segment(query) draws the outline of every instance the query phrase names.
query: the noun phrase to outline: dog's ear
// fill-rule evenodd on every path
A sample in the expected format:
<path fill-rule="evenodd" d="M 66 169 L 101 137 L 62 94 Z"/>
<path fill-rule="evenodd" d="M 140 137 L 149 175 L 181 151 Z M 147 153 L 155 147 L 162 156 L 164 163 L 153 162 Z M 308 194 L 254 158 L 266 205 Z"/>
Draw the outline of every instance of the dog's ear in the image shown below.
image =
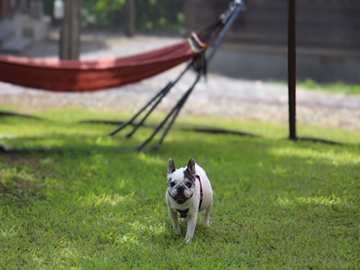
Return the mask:
<path fill-rule="evenodd" d="M 169 174 L 173 173 L 176 169 L 174 162 L 171 157 L 168 161 L 167 175 L 168 174 Z"/>
<path fill-rule="evenodd" d="M 189 160 L 186 170 L 190 172 L 193 176 L 194 175 L 196 174 L 195 165 L 195 161 L 193 158 Z"/>

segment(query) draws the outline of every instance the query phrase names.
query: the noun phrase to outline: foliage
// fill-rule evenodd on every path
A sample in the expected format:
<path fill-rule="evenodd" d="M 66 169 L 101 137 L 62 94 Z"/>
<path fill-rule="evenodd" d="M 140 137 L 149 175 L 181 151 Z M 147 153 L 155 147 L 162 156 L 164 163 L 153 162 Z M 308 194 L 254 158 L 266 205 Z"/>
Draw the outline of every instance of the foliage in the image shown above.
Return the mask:
<path fill-rule="evenodd" d="M 185 19 L 183 8 L 184 3 L 183 0 L 135 0 L 136 12 L 136 28 L 143 30 L 157 30 L 178 31 L 182 29 Z M 81 17 L 83 26 L 96 26 L 116 28 L 123 28 L 126 20 L 126 0 L 84 0 L 82 3 Z M 49 16 L 53 16 L 53 0 L 43 0 L 45 13 Z"/>
<path fill-rule="evenodd" d="M 82 11 L 82 16 L 83 24 L 86 26 L 90 25 L 95 26 L 106 26 L 111 27 L 123 25 L 125 21 L 124 17 L 125 13 L 124 9 L 126 1 L 116 0 L 118 1 L 102 0 L 89 0 L 83 2 Z"/>
<path fill-rule="evenodd" d="M 185 19 L 183 11 L 183 0 L 150 0 L 152 1 L 144 0 L 138 0 L 137 3 L 138 7 L 137 14 L 137 23 L 139 28 L 149 30 L 155 29 L 166 30 L 178 30 L 182 29 Z"/>
<path fill-rule="evenodd" d="M 66 148 L 75 147 L 76 151 L 42 154 L 0 155 L 0 244 L 2 251 L 0 258 L 0 269 L 71 269 L 251 269 L 359 269 L 360 263 L 358 238 L 359 234 L 360 148 L 350 146 L 334 146 L 281 140 L 189 133 L 173 130 L 160 152 L 146 154 L 133 152 L 125 154 L 106 150 L 136 144 L 150 133 L 145 128 L 132 140 L 114 139 L 99 136 L 112 129 L 103 125 L 80 125 L 71 123 L 80 118 L 99 118 L 104 116 L 95 112 L 61 111 L 46 111 L 47 117 L 51 117 L 54 121 L 38 121 L 1 117 L 0 129 L 8 138 L 2 138 L 1 143 L 32 147 L 45 146 Z M 215 193 L 215 202 L 210 229 L 203 228 L 201 216 L 197 226 L 193 243 L 187 246 L 183 242 L 184 235 L 176 236 L 172 231 L 165 204 L 166 167 L 169 156 L 173 158 L 178 166 L 185 165 L 190 157 L 194 157 L 207 171 Z M 42 134 L 49 137 L 37 140 L 31 137 Z M 192 121 L 213 123 L 213 119 Z M 231 124 L 235 130 L 243 124 Z M 86 141 L 80 134 L 88 136 Z M 10 138 L 16 135 L 21 138 Z"/>
<path fill-rule="evenodd" d="M 151 30 L 172 30 L 177 31 L 182 29 L 184 21 L 183 4 L 184 6 L 183 0 L 136 0 L 136 25 L 138 29 Z M 84 27 L 85 26 L 97 26 L 123 28 L 126 20 L 126 9 L 125 11 L 126 0 L 84 0 L 82 3 L 82 10 L 81 14 Z M 52 16 L 53 0 L 44 0 L 45 14 Z"/>

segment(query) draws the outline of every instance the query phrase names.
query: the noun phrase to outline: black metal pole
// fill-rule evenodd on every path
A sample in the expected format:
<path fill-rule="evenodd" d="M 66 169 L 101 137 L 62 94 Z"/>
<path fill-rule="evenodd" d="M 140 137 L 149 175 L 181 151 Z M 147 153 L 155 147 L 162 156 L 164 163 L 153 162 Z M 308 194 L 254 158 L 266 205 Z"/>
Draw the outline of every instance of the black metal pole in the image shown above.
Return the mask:
<path fill-rule="evenodd" d="M 127 138 L 131 137 L 147 118 L 150 114 L 158 105 L 165 96 L 169 93 L 172 88 L 183 76 L 190 68 L 195 60 L 191 60 L 187 65 L 183 71 L 181 73 L 174 81 L 170 82 L 159 92 L 144 106 L 129 120 L 124 123 L 117 128 L 109 134 L 109 136 L 113 136 L 114 135 L 129 125 L 133 123 L 138 116 L 144 111 L 156 100 L 157 100 L 155 103 L 148 112 L 142 119 L 133 129 L 130 133 L 126 135 Z"/>
<path fill-rule="evenodd" d="M 173 117 L 168 125 L 165 130 L 163 134 L 156 145 L 151 151 L 157 151 L 161 146 L 167 134 L 170 130 L 176 119 L 181 110 L 191 93 L 195 87 L 197 83 L 204 74 L 205 70 L 204 67 L 198 74 L 193 84 L 187 91 L 183 96 L 179 102 L 176 106 L 176 110 L 172 113 L 174 113 Z"/>
<path fill-rule="evenodd" d="M 110 133 L 109 132 L 109 136 L 113 136 L 120 131 L 126 127 L 132 124 L 137 117 L 158 98 L 164 96 L 164 93 L 168 91 L 168 90 L 171 86 L 171 82 L 169 82 L 168 85 L 167 85 L 160 91 L 144 106 L 130 119 L 122 124 Z"/>
<path fill-rule="evenodd" d="M 289 109 L 289 139 L 293 140 L 297 140 L 296 131 L 296 0 L 289 0 L 288 23 L 288 87 Z"/>
<path fill-rule="evenodd" d="M 235 21 L 235 20 L 242 9 L 244 5 L 243 1 L 238 1 L 238 2 L 235 7 L 233 12 L 228 20 L 228 21 L 225 26 L 222 30 L 218 37 L 216 42 L 213 46 L 213 50 L 211 51 L 207 57 L 207 62 L 210 62 L 214 56 L 220 46 L 226 35 L 232 26 Z"/>

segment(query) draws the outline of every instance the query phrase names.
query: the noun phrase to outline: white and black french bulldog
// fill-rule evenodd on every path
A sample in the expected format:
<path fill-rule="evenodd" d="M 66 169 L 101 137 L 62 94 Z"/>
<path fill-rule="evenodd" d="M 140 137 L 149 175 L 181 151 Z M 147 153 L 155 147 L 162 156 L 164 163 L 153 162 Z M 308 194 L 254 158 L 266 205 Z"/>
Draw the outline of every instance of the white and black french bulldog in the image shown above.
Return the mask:
<path fill-rule="evenodd" d="M 182 167 L 183 168 L 176 169 L 174 162 L 170 157 L 168 162 L 167 177 L 167 181 L 166 202 L 168 207 L 168 211 L 175 233 L 179 234 L 181 231 L 178 221 L 177 213 L 180 213 L 180 217 L 187 222 L 187 230 L 185 240 L 186 244 L 190 242 L 194 236 L 195 229 L 197 221 L 198 212 L 205 210 L 204 217 L 204 225 L 209 228 L 209 218 L 213 203 L 213 191 L 209 180 L 203 168 L 196 164 L 194 159 L 190 160 L 186 168 Z"/>

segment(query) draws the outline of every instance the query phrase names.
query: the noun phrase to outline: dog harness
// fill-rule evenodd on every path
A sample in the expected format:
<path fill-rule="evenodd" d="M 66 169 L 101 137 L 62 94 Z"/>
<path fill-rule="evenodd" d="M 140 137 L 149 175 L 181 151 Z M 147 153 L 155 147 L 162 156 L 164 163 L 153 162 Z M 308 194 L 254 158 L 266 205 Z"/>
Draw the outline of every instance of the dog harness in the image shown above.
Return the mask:
<path fill-rule="evenodd" d="M 201 180 L 199 175 L 196 175 L 196 177 L 199 181 L 200 185 L 200 196 L 199 207 L 198 209 L 200 210 L 202 204 L 203 198 L 203 192 Z M 186 218 L 189 210 L 189 208 L 184 210 L 175 209 L 180 213 L 180 217 L 182 218 Z"/>

